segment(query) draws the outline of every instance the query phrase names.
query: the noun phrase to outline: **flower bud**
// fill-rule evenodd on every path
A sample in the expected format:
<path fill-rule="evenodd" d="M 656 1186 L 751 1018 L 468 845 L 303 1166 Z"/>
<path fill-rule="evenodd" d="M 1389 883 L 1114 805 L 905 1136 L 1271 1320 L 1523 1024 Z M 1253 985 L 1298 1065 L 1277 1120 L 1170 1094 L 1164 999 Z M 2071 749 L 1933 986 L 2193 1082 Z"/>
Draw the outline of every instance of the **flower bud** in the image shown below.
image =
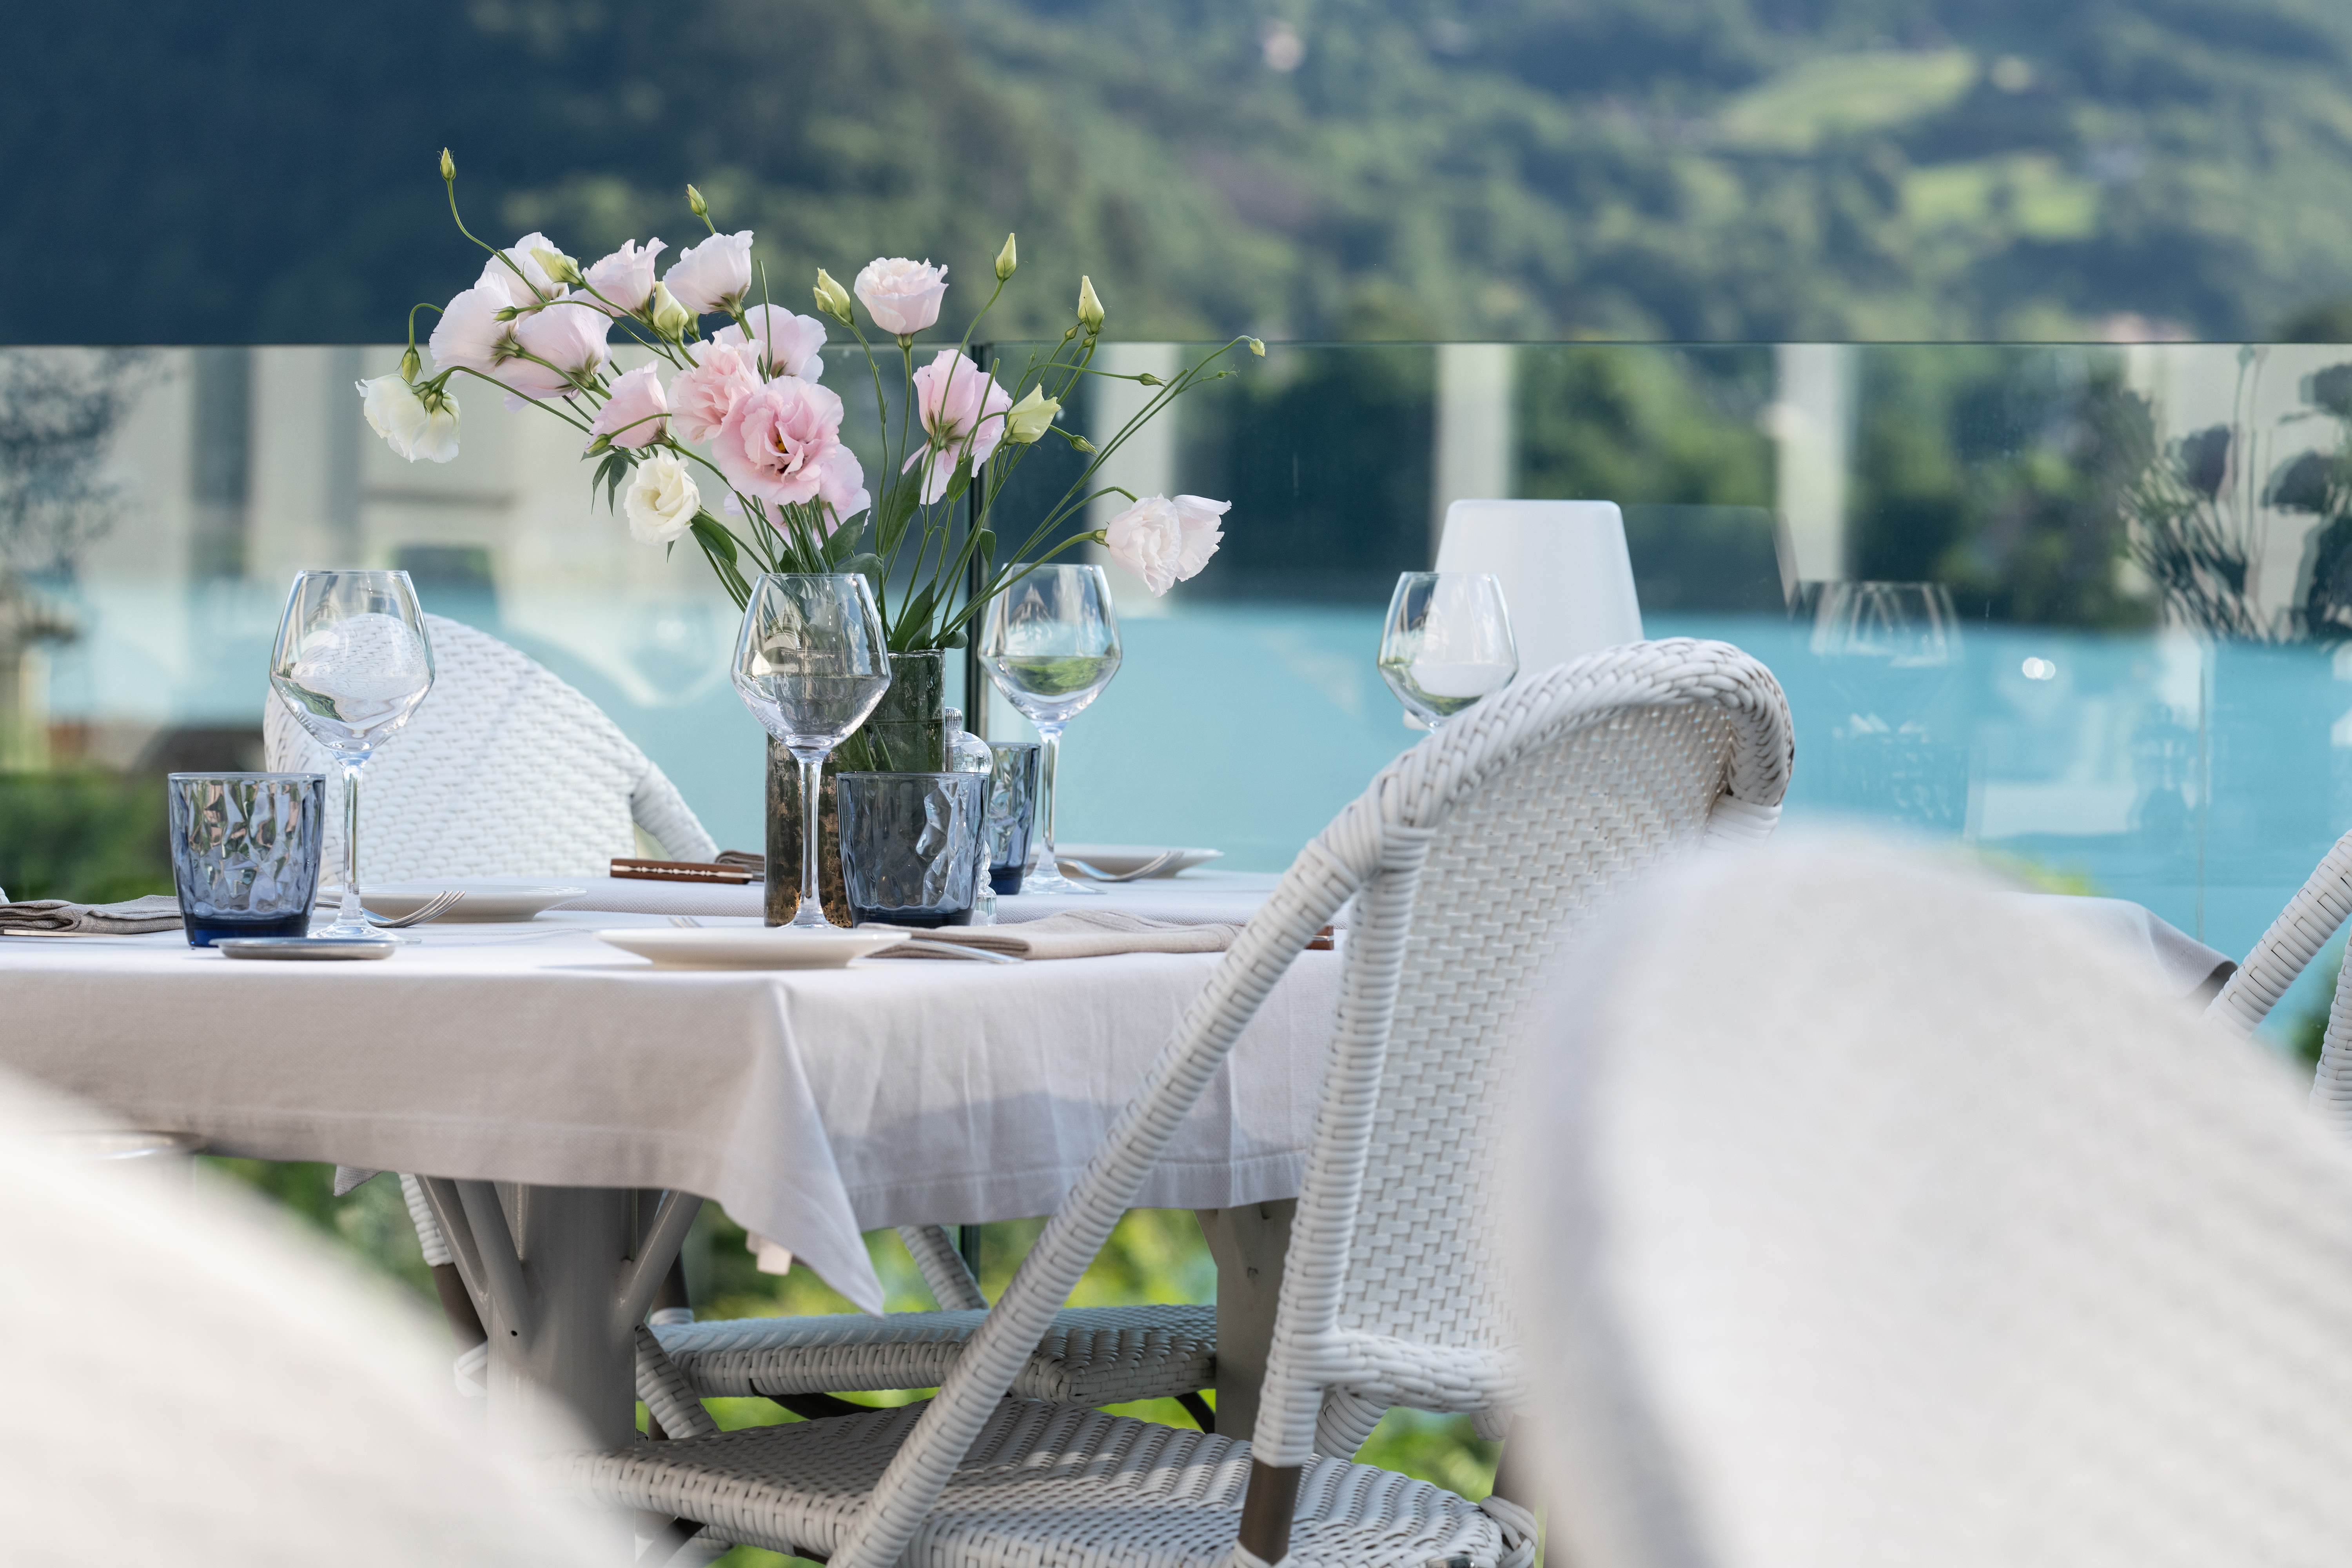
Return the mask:
<path fill-rule="evenodd" d="M 852 300 L 847 290 L 820 268 L 814 293 L 819 310 L 845 325 L 852 321 Z"/>
<path fill-rule="evenodd" d="M 695 216 L 707 218 L 708 213 L 707 203 L 699 192 L 691 183 L 686 186 L 688 201 L 690 210 Z"/>
<path fill-rule="evenodd" d="M 1147 372 L 1139 374 L 1138 378 L 1139 384 L 1146 386 L 1158 386 L 1166 384 L 1163 379 L 1151 373 Z"/>
<path fill-rule="evenodd" d="M 503 322 L 514 321 L 521 312 L 519 308 L 510 305 L 499 308 L 495 313 L 495 319 Z"/>
<path fill-rule="evenodd" d="M 445 147 L 441 152 L 439 163 L 439 172 L 445 183 L 453 182 L 455 175 L 455 163 L 449 150 Z"/>
<path fill-rule="evenodd" d="M 403 381 L 413 385 L 421 371 L 421 358 L 415 345 L 411 343 L 403 354 L 399 366 L 399 373 Z"/>
<path fill-rule="evenodd" d="M 575 259 L 550 247 L 533 246 L 530 254 L 552 280 L 568 287 L 579 287 L 584 280 Z"/>
<path fill-rule="evenodd" d="M 1098 334 L 1105 319 L 1105 310 L 1091 283 L 1090 277 L 1082 276 L 1076 315 L 1090 337 Z"/>
<path fill-rule="evenodd" d="M 1093 453 L 1097 449 L 1089 442 L 1083 437 L 1076 437 L 1073 441 L 1074 448 L 1081 453 Z"/>
<path fill-rule="evenodd" d="M 1057 416 L 1061 406 L 1058 400 L 1045 397 L 1041 386 L 1033 385 L 1025 395 L 1011 408 L 1006 416 L 1005 439 L 1018 445 L 1031 444 L 1042 437 Z"/>
<path fill-rule="evenodd" d="M 1008 280 L 1013 274 L 1017 267 L 1016 236 L 1009 233 L 1007 238 L 995 261 L 995 275 L 1000 281 Z"/>
<path fill-rule="evenodd" d="M 1265 353 L 1264 342 L 1253 336 L 1247 340 L 1250 348 L 1254 355 L 1263 358 Z"/>
<path fill-rule="evenodd" d="M 678 340 L 697 318 L 669 292 L 666 282 L 656 281 L 648 299 L 646 310 L 648 321 L 657 333 L 666 339 Z"/>

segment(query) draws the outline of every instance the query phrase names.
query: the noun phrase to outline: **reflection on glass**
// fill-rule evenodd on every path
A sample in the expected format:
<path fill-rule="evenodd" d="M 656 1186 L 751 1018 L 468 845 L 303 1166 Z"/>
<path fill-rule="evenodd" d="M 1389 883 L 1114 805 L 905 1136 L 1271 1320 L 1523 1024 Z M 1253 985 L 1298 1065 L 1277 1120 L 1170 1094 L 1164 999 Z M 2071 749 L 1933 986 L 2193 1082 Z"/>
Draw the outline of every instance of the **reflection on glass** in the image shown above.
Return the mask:
<path fill-rule="evenodd" d="M 1379 654 L 1380 673 L 1405 708 L 1436 731 L 1451 719 L 1511 681 L 1518 668 L 1517 652 L 1501 585 L 1493 574 L 1408 572 L 1399 576 L 1384 624 Z"/>
<path fill-rule="evenodd" d="M 1913 728 L 1960 658 L 1960 636 L 1949 588 L 1936 583 L 1832 582 L 1803 584 L 1812 605 L 1811 651 L 1831 662 L 1832 677 L 1847 698 L 1855 727 L 1863 731 Z"/>

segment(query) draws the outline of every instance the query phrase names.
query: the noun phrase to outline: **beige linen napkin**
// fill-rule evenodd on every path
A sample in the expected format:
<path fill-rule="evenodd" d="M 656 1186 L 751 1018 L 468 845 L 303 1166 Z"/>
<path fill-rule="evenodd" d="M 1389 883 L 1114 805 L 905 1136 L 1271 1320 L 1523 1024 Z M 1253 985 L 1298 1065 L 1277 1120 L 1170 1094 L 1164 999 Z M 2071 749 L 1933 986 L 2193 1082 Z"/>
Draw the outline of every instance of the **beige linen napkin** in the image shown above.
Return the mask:
<path fill-rule="evenodd" d="M 1181 924 L 1156 921 L 1114 910 L 1072 911 L 1033 921 L 986 927 L 951 927 L 908 932 L 923 941 L 946 942 L 1030 960 L 1077 958 L 1134 952 L 1218 952 L 1229 948 L 1242 928 L 1233 924 Z M 910 946 L 883 950 L 888 956 L 948 958 L 943 954 Z"/>
<path fill-rule="evenodd" d="M 175 895 L 152 895 L 110 904 L 79 905 L 58 899 L 0 903 L 0 934 L 71 934 L 107 935 L 138 934 L 182 928 L 183 919 Z"/>

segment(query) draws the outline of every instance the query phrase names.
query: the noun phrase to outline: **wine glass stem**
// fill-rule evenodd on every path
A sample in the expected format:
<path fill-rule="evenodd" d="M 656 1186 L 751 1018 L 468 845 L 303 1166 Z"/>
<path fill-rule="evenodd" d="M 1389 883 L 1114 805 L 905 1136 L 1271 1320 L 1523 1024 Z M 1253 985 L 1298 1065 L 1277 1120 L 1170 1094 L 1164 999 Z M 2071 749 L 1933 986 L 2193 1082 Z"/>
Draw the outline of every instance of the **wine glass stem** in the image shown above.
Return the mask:
<path fill-rule="evenodd" d="M 820 787 L 823 755 L 812 757 L 796 756 L 800 781 L 802 867 L 801 871 L 801 899 L 792 924 L 796 927 L 828 926 L 830 922 L 824 914 L 819 889 L 818 822 L 816 805 Z"/>
<path fill-rule="evenodd" d="M 1041 783 L 1043 837 L 1044 851 L 1040 868 L 1043 874 L 1049 878 L 1059 875 L 1055 846 L 1055 813 L 1057 795 L 1058 754 L 1063 724 L 1055 723 L 1035 723 L 1041 741 Z"/>
<path fill-rule="evenodd" d="M 357 837 L 362 761 L 341 759 L 344 811 L 342 893 L 335 927 L 341 930 L 366 929 L 359 888 Z"/>

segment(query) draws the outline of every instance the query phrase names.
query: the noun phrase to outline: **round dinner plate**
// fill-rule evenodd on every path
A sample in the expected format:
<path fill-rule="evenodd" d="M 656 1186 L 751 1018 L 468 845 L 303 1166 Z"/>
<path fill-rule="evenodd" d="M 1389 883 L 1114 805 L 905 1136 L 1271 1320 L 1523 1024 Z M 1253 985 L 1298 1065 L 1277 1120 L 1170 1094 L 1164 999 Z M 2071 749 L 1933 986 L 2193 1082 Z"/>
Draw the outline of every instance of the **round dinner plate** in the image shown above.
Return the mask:
<path fill-rule="evenodd" d="M 1135 871 L 1162 854 L 1172 854 L 1173 859 L 1144 879 L 1160 879 L 1222 858 L 1223 851 L 1204 848 L 1172 849 L 1168 847 L 1065 843 L 1055 846 L 1058 857 L 1084 861 L 1104 872 L 1115 876 Z"/>
<path fill-rule="evenodd" d="M 362 903 L 373 913 L 394 920 L 412 913 L 443 892 L 456 890 L 466 895 L 457 904 L 437 918 L 437 921 L 510 922 L 529 921 L 551 908 L 583 895 L 585 889 L 514 879 L 456 878 L 362 885 Z M 315 902 L 320 907 L 331 909 L 341 902 L 341 888 L 321 889 Z"/>
<path fill-rule="evenodd" d="M 908 933 L 898 931 L 839 929 L 824 931 L 798 931 L 788 928 L 646 928 L 606 929 L 593 932 L 599 940 L 653 961 L 657 967 L 693 969 L 809 969 L 843 967 L 855 959 L 906 941 Z"/>

